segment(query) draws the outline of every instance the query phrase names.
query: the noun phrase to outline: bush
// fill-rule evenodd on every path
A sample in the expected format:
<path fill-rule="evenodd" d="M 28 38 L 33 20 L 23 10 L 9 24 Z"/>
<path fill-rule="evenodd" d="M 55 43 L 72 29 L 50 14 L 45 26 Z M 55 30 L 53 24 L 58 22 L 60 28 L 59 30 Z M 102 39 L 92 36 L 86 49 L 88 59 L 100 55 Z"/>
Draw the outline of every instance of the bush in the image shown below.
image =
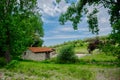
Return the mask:
<path fill-rule="evenodd" d="M 6 65 L 6 61 L 4 57 L 0 57 L 0 67 L 4 67 L 2 66 Z"/>
<path fill-rule="evenodd" d="M 11 62 L 7 64 L 6 68 L 8 69 L 16 67 L 18 65 L 18 61 L 16 60 L 12 60 Z"/>
<path fill-rule="evenodd" d="M 57 62 L 60 63 L 75 63 L 78 59 L 74 52 L 74 50 L 73 46 L 69 45 L 67 45 L 61 48 L 57 57 Z"/>
<path fill-rule="evenodd" d="M 105 44 L 107 45 L 102 46 L 101 50 L 107 54 L 109 53 L 109 55 L 112 54 L 110 55 L 116 56 L 119 62 L 120 62 L 120 46 L 113 45 L 109 44 Z"/>

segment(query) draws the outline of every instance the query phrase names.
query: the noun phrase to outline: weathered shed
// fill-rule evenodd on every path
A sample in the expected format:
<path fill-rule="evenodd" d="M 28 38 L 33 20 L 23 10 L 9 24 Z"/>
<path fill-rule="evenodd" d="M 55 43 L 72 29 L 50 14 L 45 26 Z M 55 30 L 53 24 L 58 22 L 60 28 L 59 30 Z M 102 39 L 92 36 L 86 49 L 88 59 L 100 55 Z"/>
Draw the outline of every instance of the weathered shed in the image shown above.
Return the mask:
<path fill-rule="evenodd" d="M 55 51 L 51 48 L 43 47 L 29 47 L 28 50 L 23 53 L 22 57 L 23 59 L 32 60 L 39 61 L 49 59 L 51 55 L 51 52 Z"/>

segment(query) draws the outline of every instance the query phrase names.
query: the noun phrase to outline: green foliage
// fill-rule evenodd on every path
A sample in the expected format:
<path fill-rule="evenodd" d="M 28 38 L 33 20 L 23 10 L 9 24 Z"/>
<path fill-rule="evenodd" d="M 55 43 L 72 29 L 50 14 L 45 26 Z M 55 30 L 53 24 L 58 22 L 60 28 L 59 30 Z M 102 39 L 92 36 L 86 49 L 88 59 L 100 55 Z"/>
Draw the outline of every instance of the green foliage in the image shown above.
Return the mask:
<path fill-rule="evenodd" d="M 11 69 L 17 66 L 18 65 L 18 61 L 17 60 L 13 60 L 8 64 L 6 66 L 7 69 Z"/>
<path fill-rule="evenodd" d="M 2 67 L 6 65 L 6 61 L 4 57 L 0 57 L 0 67 Z"/>
<path fill-rule="evenodd" d="M 98 10 L 95 8 L 92 13 L 91 13 L 87 16 L 88 18 L 87 23 L 88 21 L 89 27 L 89 32 L 90 30 L 93 34 L 94 33 L 98 34 L 99 29 L 98 28 L 98 22 L 96 13 L 98 13 Z"/>
<path fill-rule="evenodd" d="M 120 47 L 118 42 L 117 41 L 117 40 L 111 39 L 111 34 L 110 37 L 109 37 L 105 39 L 102 40 L 106 42 L 102 42 L 104 43 L 102 44 L 100 49 L 101 49 L 103 53 L 104 51 L 104 53 L 112 55 L 117 57 L 119 61 L 120 59 Z M 115 35 L 115 34 L 114 33 L 114 35 Z M 118 40 L 118 41 L 119 41 L 120 40 Z M 116 42 L 117 42 L 117 43 L 116 44 Z"/>
<path fill-rule="evenodd" d="M 115 42 L 120 44 L 120 20 L 119 18 L 118 22 L 117 22 L 112 25 L 113 29 L 112 33 L 110 37 L 111 38 L 115 41 L 117 41 Z"/>
<path fill-rule="evenodd" d="M 114 53 L 114 55 L 116 55 L 119 62 L 120 64 L 120 46 L 116 47 L 115 47 L 113 51 Z"/>
<path fill-rule="evenodd" d="M 120 36 L 119 38 L 120 34 L 120 9 L 119 4 L 120 6 L 120 1 L 118 0 L 78 0 L 75 4 L 71 4 L 71 6 L 69 6 L 66 12 L 61 14 L 60 18 L 59 19 L 60 23 L 64 24 L 65 22 L 70 21 L 73 23 L 73 28 L 76 29 L 77 29 L 78 24 L 81 22 L 82 16 L 86 16 L 84 15 L 88 16 L 88 21 L 87 21 L 89 25 L 89 29 L 92 33 L 97 34 L 98 34 L 99 29 L 98 26 L 98 22 L 97 15 L 96 15 L 100 9 L 98 8 L 104 7 L 104 8 L 108 8 L 108 12 L 110 16 L 110 20 L 111 26 L 113 30 L 112 29 L 111 39 L 115 40 L 120 46 Z M 88 6 L 92 6 L 96 7 L 101 6 L 101 7 L 97 8 L 93 8 L 95 9 L 90 13 L 87 12 L 89 12 L 88 8 L 90 7 Z"/>
<path fill-rule="evenodd" d="M 7 61 L 8 62 L 9 62 L 10 56 L 17 56 L 21 55 L 24 50 L 26 50 L 26 48 L 32 45 L 34 41 L 36 41 L 36 37 L 42 37 L 43 37 L 44 34 L 43 29 L 42 27 L 43 23 L 41 19 L 41 16 L 38 11 L 37 6 L 37 0 L 6 0 L 1 0 L 0 3 L 0 33 L 0 49 L 1 47 L 0 53 L 4 53 L 6 57 Z M 41 46 L 43 42 L 40 38 L 40 40 L 37 38 L 37 39 L 40 43 L 40 47 Z"/>
<path fill-rule="evenodd" d="M 35 39 L 32 45 L 30 46 L 34 47 L 38 47 L 42 46 L 42 45 L 44 41 L 41 39 L 38 38 L 40 37 L 36 38 Z"/>
<path fill-rule="evenodd" d="M 69 45 L 65 46 L 61 48 L 57 57 L 57 62 L 60 63 L 75 63 L 77 61 L 77 57 L 75 55 L 73 46 Z"/>
<path fill-rule="evenodd" d="M 110 16 L 110 21 L 113 28 L 113 24 L 118 23 L 119 19 L 120 19 L 120 15 L 119 10 L 120 12 L 120 6 L 119 8 L 120 2 L 117 0 L 118 1 L 114 0 L 110 1 L 106 0 L 102 1 L 104 0 L 80 0 L 75 3 L 77 4 L 71 4 L 71 6 L 69 6 L 66 12 L 61 14 L 60 18 L 59 19 L 60 23 L 64 24 L 65 22 L 70 21 L 74 24 L 73 25 L 74 29 L 77 29 L 77 26 L 81 21 L 82 16 L 86 14 L 88 16 L 88 20 L 89 28 L 92 33 L 94 33 L 98 34 L 99 29 L 98 28 L 98 22 L 96 14 L 97 14 L 98 10 L 99 9 L 95 8 L 94 9 L 91 13 L 87 13 L 90 11 L 88 11 L 88 7 L 90 6 L 97 6 L 102 5 L 102 7 L 109 8 L 108 11 L 111 17 Z M 87 7 L 85 6 L 89 6 Z M 118 28 L 117 30 L 119 30 Z"/>
<path fill-rule="evenodd" d="M 86 6 L 99 6 L 99 4 L 103 4 L 104 7 L 106 8 L 106 7 L 110 9 L 111 20 L 115 20 L 115 18 L 112 19 L 112 17 L 117 17 L 115 16 L 119 17 L 119 14 L 118 16 L 119 13 L 118 14 L 120 7 L 119 9 L 118 5 L 119 6 L 118 4 L 120 4 L 117 0 L 117 2 L 113 1 L 109 1 L 105 0 L 104 1 L 100 0 L 91 0 L 93 1 L 89 0 L 79 0 L 75 5 L 74 3 L 74 8 L 72 3 L 70 7 L 69 5 L 69 7 L 66 12 L 67 13 L 62 14 L 60 18 L 60 22 L 64 22 L 63 23 L 67 21 L 68 20 L 69 20 L 74 23 L 77 25 L 79 22 L 80 21 L 82 20 L 79 18 L 83 17 L 80 15 L 88 14 L 89 16 L 88 12 L 88 8 L 87 10 Z M 99 11 L 95 8 L 92 13 L 96 14 L 96 13 Z M 75 23 L 75 20 L 76 16 L 79 16 L 80 17 L 76 19 L 79 20 Z M 71 18 L 74 18 L 72 21 Z M 65 16 L 68 15 L 70 16 Z M 117 14 L 115 14 L 116 12 Z M 75 16 L 73 16 L 74 14 Z M 119 19 L 118 17 L 117 19 Z M 89 24 L 91 24 L 90 22 Z M 82 14 L 83 13 L 85 14 Z"/>
<path fill-rule="evenodd" d="M 102 51 L 106 53 L 107 55 L 108 53 L 113 55 L 116 56 L 119 61 L 120 61 L 120 47 L 118 46 L 111 45 L 109 44 L 110 45 L 106 45 L 102 47 Z"/>
<path fill-rule="evenodd" d="M 62 0 L 56 0 L 57 4 L 58 3 Z"/>

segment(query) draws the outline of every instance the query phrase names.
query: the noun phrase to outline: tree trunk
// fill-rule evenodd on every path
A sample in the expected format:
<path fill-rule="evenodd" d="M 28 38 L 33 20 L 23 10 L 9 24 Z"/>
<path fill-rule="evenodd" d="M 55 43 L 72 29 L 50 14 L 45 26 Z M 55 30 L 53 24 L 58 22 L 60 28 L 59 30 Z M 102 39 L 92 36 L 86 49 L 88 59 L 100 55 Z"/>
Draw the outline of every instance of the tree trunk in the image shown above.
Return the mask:
<path fill-rule="evenodd" d="M 7 28 L 6 35 L 7 35 L 6 42 L 6 48 L 5 55 L 6 61 L 8 64 L 11 60 L 10 53 L 10 32 L 8 27 L 5 28 Z"/>
<path fill-rule="evenodd" d="M 10 50 L 8 50 L 10 49 L 6 50 L 5 55 L 6 61 L 8 64 L 11 60 L 10 54 Z"/>
<path fill-rule="evenodd" d="M 6 33 L 6 48 L 5 55 L 6 61 L 8 64 L 11 60 L 10 53 L 10 30 L 8 24 L 9 26 L 10 22 L 7 22 L 5 21 Z M 6 20 L 10 20 L 8 16 L 10 15 L 11 11 L 9 10 L 11 10 L 10 6 L 11 4 L 10 0 L 6 0 L 6 6 L 4 8 L 4 14 L 5 20 Z"/>
<path fill-rule="evenodd" d="M 5 28 L 7 28 L 6 35 L 7 36 L 6 39 L 6 48 L 5 55 L 6 61 L 8 64 L 11 60 L 10 53 L 10 32 L 8 27 Z"/>

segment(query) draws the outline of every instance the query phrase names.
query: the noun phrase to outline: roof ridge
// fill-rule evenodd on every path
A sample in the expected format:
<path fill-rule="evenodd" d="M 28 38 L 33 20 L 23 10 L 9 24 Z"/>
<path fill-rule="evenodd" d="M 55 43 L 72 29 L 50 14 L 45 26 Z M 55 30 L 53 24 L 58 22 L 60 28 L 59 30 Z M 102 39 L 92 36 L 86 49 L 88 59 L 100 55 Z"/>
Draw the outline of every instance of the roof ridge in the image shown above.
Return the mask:
<path fill-rule="evenodd" d="M 54 50 L 52 48 L 44 47 L 29 47 L 29 51 L 30 50 L 35 53 L 44 52 L 52 52 Z"/>

